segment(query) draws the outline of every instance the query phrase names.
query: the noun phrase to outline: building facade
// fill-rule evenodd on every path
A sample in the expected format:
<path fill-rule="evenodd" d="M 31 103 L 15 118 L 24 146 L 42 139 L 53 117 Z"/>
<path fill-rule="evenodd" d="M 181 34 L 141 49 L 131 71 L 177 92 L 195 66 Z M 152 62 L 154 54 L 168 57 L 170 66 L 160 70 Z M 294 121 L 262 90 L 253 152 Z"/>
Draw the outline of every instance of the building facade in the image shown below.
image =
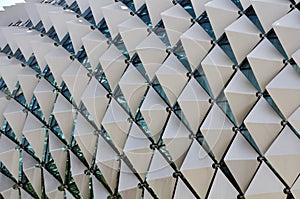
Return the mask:
<path fill-rule="evenodd" d="M 26 2 L 6 7 L 0 14 L 0 184 L 0 198 L 39 198 L 60 199 L 64 198 L 127 199 L 143 198 L 176 199 L 206 198 L 211 199 L 285 199 L 300 198 L 300 21 L 299 0 L 108 0 L 26 0 Z"/>

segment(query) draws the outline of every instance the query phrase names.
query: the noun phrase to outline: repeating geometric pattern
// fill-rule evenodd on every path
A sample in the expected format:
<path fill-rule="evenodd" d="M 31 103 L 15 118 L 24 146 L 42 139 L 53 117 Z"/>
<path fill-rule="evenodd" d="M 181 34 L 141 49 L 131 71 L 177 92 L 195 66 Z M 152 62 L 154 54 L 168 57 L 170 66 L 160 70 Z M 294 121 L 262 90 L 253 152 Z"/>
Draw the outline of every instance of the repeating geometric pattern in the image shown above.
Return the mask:
<path fill-rule="evenodd" d="M 217 199 L 267 199 L 300 198 L 300 20 L 300 0 L 105 0 L 26 0 L 26 2 L 7 7 L 0 14 L 0 122 L 1 129 L 0 148 L 0 198 L 47 198 L 51 199 L 74 198 L 118 198 L 131 199 L 135 198 L 186 199 L 200 198 Z"/>

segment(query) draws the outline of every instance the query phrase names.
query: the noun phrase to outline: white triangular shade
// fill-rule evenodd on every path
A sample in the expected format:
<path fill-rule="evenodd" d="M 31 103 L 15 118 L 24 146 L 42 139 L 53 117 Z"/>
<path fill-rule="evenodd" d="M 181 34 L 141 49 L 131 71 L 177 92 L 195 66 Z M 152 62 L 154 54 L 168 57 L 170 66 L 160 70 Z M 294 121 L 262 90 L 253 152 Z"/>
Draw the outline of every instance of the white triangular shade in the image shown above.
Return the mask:
<path fill-rule="evenodd" d="M 297 109 L 300 104 L 300 98 L 298 97 L 300 94 L 300 74 L 299 74 L 295 71 L 291 65 L 287 65 L 267 86 L 266 88 L 272 98 L 284 116 L 287 118 Z"/>
<path fill-rule="evenodd" d="M 156 92 L 154 89 L 150 88 L 140 109 L 142 115 L 152 135 L 156 138 L 158 137 L 158 134 L 162 129 L 167 119 L 168 115 L 167 111 L 166 110 L 167 106 L 165 102 L 162 99 Z"/>
<path fill-rule="evenodd" d="M 259 163 L 257 160 L 258 155 L 255 151 L 254 149 L 240 133 L 238 133 L 234 139 L 224 159 L 225 162 L 232 174 L 233 175 L 242 191 L 246 191 L 258 167 Z"/>
<path fill-rule="evenodd" d="M 232 123 L 217 105 L 213 105 L 211 109 L 203 123 L 200 128 L 200 130 L 202 133 L 205 139 L 216 159 L 216 160 L 220 161 L 222 158 L 226 150 L 234 135 L 234 133 L 232 129 L 234 126 Z"/>
<path fill-rule="evenodd" d="M 78 61 L 73 61 L 64 72 L 61 76 L 62 76 L 62 78 L 66 84 L 71 94 L 74 99 L 76 104 L 79 105 L 81 97 L 90 79 L 87 75 L 88 72 L 86 70 Z"/>
<path fill-rule="evenodd" d="M 130 65 L 124 74 L 119 83 L 120 88 L 124 96 L 131 111 L 132 115 L 135 115 L 136 112 L 139 107 L 146 92 L 147 88 L 146 80 L 138 71 L 133 65 Z"/>
<path fill-rule="evenodd" d="M 161 13 L 162 20 L 164 24 L 171 46 L 173 46 L 178 42 L 179 38 L 191 25 L 191 17 L 184 9 L 181 5 L 177 4 Z"/>
<path fill-rule="evenodd" d="M 208 199 L 217 199 L 215 198 L 221 199 L 236 198 L 238 194 L 238 192 L 227 178 L 222 172 L 221 170 L 218 170 L 215 177 L 211 188 L 208 197 Z"/>
<path fill-rule="evenodd" d="M 247 55 L 247 58 L 250 64 L 252 70 L 260 87 L 262 91 L 265 90 L 266 85 L 273 79 L 284 66 L 283 61 L 283 57 L 276 49 L 268 39 L 263 39 L 254 49 L 251 53 Z"/>
<path fill-rule="evenodd" d="M 232 23 L 237 19 L 239 15 L 238 14 L 239 9 L 234 5 L 234 3 L 228 0 L 217 0 L 219 1 L 213 0 L 215 1 L 210 1 L 206 4 L 205 5 L 205 9 L 206 11 L 211 24 L 215 35 L 217 39 L 220 38 L 223 33 L 225 28 Z"/>
<path fill-rule="evenodd" d="M 124 147 L 125 143 L 125 142 L 128 135 L 129 131 L 131 125 L 128 119 L 130 118 L 128 114 L 126 112 L 118 103 L 118 102 L 113 99 L 110 103 L 102 122 L 102 124 L 104 128 L 116 146 L 121 152 Z"/>
<path fill-rule="evenodd" d="M 183 161 L 192 141 L 189 137 L 190 133 L 183 123 L 177 117 L 173 112 L 170 117 L 163 133 L 162 139 L 173 160 L 178 167 L 180 167 Z"/>
<path fill-rule="evenodd" d="M 298 9 L 295 9 L 290 12 L 278 20 L 273 23 L 272 26 L 280 41 L 284 50 L 289 58 L 290 58 L 292 54 L 298 50 L 300 46 L 300 39 L 298 36 L 300 32 L 300 25 L 298 22 L 300 15 Z"/>
<path fill-rule="evenodd" d="M 230 82 L 225 89 L 224 92 L 227 99 L 230 107 L 233 113 L 235 119 L 238 125 L 241 125 L 246 116 L 253 106 L 257 100 L 256 94 L 256 90 L 248 80 L 242 73 L 242 72 L 238 71 L 231 80 Z M 243 105 L 240 104 L 242 103 Z"/>
<path fill-rule="evenodd" d="M 172 196 L 176 180 L 172 175 L 174 171 L 173 170 L 168 163 L 160 153 L 161 152 L 155 151 L 150 166 L 148 173 L 147 179 L 148 183 L 157 194 L 158 198 L 171 198 Z"/>
<path fill-rule="evenodd" d="M 211 47 L 212 47 L 211 43 L 211 39 L 209 36 L 199 24 L 196 23 L 180 36 L 180 39 L 186 55 L 189 62 L 192 70 L 194 71 L 198 66 L 202 60 L 206 55 Z"/>
<path fill-rule="evenodd" d="M 195 134 L 208 111 L 210 106 L 209 100 L 210 98 L 209 96 L 196 80 L 196 79 L 192 78 L 191 79 L 186 86 L 177 100 L 182 111 L 190 125 L 191 128 Z"/>
<path fill-rule="evenodd" d="M 274 198 L 272 199 L 282 199 L 286 198 L 286 196 L 283 192 L 284 186 L 276 176 L 264 162 L 260 165 L 260 166 L 252 181 L 247 190 L 245 193 L 245 197 L 251 199 Z"/>
<path fill-rule="evenodd" d="M 212 49 L 206 56 L 201 63 L 204 72 L 214 97 L 217 97 L 234 72 L 233 68 L 232 70 L 233 63 L 221 48 L 217 45 L 215 45 Z"/>
<path fill-rule="evenodd" d="M 300 169 L 298 165 L 300 164 L 300 139 L 291 130 L 287 125 L 273 143 L 270 147 L 266 153 L 266 157 L 279 174 L 286 182 L 290 187 L 293 184 L 300 172 Z M 289 142 L 288 146 L 285 144 Z"/>
<path fill-rule="evenodd" d="M 156 73 L 156 76 L 162 87 L 171 105 L 173 105 L 179 96 L 181 92 L 188 80 L 187 73 L 188 72 L 184 66 L 181 63 L 175 56 L 174 54 L 170 54 L 169 56 L 158 70 Z"/>
<path fill-rule="evenodd" d="M 236 21 L 227 27 L 225 30 L 226 35 L 228 39 L 233 52 L 238 63 L 239 64 L 240 64 L 256 45 L 259 42 L 260 38 L 259 36 L 260 32 L 253 23 L 249 20 L 247 16 L 244 15 L 241 17 Z M 243 42 L 246 41 L 248 42 Z"/>
<path fill-rule="evenodd" d="M 254 107 L 251 111 L 246 118 L 244 122 L 247 128 L 255 142 L 258 147 L 262 153 L 265 153 L 270 146 L 281 130 L 282 128 L 281 123 L 281 119 L 264 98 L 261 98 Z"/>
<path fill-rule="evenodd" d="M 97 127 L 100 127 L 101 122 L 103 118 L 109 102 L 109 100 L 107 97 L 108 92 L 105 89 L 95 78 L 92 78 L 85 90 L 81 98 L 82 101 L 85 106 L 92 117 Z"/>
<path fill-rule="evenodd" d="M 214 171 L 212 167 L 213 161 L 196 140 L 194 140 L 190 148 L 180 169 L 183 174 L 185 177 L 190 183 L 200 197 L 205 197 L 206 194 L 213 177 Z"/>

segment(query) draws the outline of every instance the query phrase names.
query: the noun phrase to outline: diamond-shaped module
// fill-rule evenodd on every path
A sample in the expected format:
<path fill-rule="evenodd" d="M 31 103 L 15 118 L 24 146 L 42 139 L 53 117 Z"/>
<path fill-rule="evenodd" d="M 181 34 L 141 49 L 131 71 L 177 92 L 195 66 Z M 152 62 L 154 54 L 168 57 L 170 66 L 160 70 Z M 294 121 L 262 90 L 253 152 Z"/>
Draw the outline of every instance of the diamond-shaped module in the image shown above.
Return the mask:
<path fill-rule="evenodd" d="M 0 199 L 30 198 L 37 199 L 106 199 L 235 199 L 291 199 L 300 197 L 300 42 L 300 23 L 299 0 L 95 0 L 28 0 L 4 8 L 0 13 Z"/>

